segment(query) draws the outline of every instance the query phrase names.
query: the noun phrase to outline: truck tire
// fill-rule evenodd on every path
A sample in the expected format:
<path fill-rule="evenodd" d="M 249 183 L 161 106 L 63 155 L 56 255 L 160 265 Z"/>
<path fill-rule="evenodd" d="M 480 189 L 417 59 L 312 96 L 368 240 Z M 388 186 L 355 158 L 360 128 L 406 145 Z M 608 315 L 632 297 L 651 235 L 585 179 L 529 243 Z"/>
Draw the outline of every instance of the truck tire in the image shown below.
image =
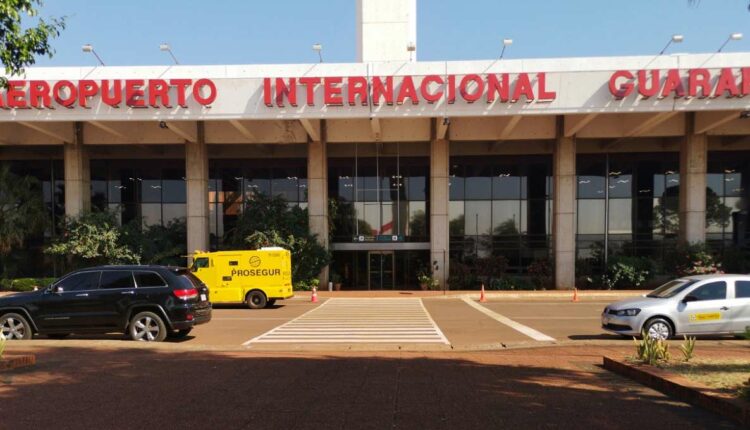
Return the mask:
<path fill-rule="evenodd" d="M 246 298 L 246 302 L 247 306 L 251 309 L 261 309 L 265 307 L 267 302 L 267 298 L 263 292 L 258 290 L 253 290 L 247 294 Z"/>

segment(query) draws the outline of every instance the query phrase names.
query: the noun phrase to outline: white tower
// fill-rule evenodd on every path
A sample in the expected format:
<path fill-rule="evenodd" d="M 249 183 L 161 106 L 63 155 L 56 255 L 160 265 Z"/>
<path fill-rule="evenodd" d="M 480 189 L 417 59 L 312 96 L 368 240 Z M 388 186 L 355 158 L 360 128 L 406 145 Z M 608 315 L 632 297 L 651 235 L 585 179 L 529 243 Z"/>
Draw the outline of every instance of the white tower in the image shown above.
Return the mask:
<path fill-rule="evenodd" d="M 416 18 L 417 0 L 357 0 L 357 62 L 364 62 L 401 61 L 417 61 Z M 407 49 L 411 44 L 413 51 Z"/>

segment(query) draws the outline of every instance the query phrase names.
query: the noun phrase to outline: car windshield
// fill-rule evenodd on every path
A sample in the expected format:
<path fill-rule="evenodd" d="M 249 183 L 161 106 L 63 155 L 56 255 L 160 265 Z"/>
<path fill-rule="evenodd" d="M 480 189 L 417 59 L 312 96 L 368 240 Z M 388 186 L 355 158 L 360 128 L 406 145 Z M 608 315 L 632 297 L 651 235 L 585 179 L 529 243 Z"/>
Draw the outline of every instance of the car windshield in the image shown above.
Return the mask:
<path fill-rule="evenodd" d="M 655 298 L 671 298 L 685 289 L 696 282 L 695 280 L 685 279 L 679 279 L 670 281 L 654 290 L 646 296 L 648 297 Z"/>

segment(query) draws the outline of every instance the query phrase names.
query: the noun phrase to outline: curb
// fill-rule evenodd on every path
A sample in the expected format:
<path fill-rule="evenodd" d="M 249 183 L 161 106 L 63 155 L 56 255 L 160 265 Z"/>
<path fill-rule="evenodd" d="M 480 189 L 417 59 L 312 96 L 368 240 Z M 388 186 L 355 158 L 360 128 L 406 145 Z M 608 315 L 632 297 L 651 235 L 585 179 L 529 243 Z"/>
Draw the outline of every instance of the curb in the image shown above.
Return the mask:
<path fill-rule="evenodd" d="M 36 364 L 36 359 L 35 355 L 17 355 L 3 358 L 0 362 L 0 372 L 8 370 L 11 370 L 23 367 L 31 366 Z"/>
<path fill-rule="evenodd" d="M 603 367 L 612 372 L 632 379 L 641 384 L 657 390 L 677 399 L 708 410 L 744 426 L 750 425 L 750 403 L 746 403 L 740 400 L 722 397 L 711 394 L 707 388 L 672 373 L 656 368 L 632 365 L 623 361 L 603 356 Z"/>

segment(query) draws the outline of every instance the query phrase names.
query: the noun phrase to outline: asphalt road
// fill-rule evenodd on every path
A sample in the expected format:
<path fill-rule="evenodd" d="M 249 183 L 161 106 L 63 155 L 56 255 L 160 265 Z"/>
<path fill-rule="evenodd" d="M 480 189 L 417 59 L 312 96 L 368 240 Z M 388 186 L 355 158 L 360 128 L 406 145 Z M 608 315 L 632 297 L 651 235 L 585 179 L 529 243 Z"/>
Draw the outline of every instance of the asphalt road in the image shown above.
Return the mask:
<path fill-rule="evenodd" d="M 322 298 L 317 304 L 301 298 L 279 302 L 272 308 L 253 310 L 240 306 L 215 306 L 211 323 L 197 326 L 185 340 L 169 342 L 166 346 L 186 346 L 192 349 L 301 351 L 340 350 L 406 350 L 417 351 L 498 349 L 549 344 L 575 344 L 630 345 L 630 339 L 607 333 L 600 328 L 599 314 L 609 300 L 586 300 L 575 302 L 565 299 L 519 299 L 491 300 L 485 303 L 459 298 L 434 298 L 384 299 L 380 298 L 334 299 Z M 93 345 L 103 340 L 124 341 L 123 334 L 73 336 L 64 340 L 51 340 L 41 336 L 34 343 L 46 345 Z M 718 345 L 732 345 L 742 342 L 729 337 L 699 339 L 699 344 Z M 428 332 L 432 341 L 409 341 L 410 337 L 417 338 Z M 394 303 L 409 303 L 410 313 L 401 313 L 404 306 Z M 354 307 L 345 303 L 363 303 Z"/>

